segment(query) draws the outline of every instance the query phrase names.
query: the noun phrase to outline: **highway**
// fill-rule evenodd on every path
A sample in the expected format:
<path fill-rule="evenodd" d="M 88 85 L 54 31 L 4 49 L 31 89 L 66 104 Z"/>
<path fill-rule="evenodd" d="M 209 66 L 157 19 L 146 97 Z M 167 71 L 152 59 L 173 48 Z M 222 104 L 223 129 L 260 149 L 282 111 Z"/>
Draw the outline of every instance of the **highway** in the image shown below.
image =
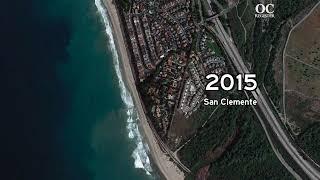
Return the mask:
<path fill-rule="evenodd" d="M 292 158 L 299 166 L 310 179 L 315 180 L 320 180 L 320 173 L 318 169 L 319 167 L 315 162 L 306 160 L 299 152 L 296 147 L 292 140 L 285 131 L 282 127 L 277 117 L 264 96 L 261 92 L 259 88 L 254 91 L 250 91 L 251 95 L 258 101 L 258 105 L 260 112 L 261 110 L 263 116 L 267 121 L 271 128 L 271 134 L 274 134 L 279 141 L 283 147 Z M 216 34 L 230 58 L 237 71 L 242 74 L 250 73 L 244 63 L 240 54 L 232 40 L 226 32 L 223 26 L 218 18 L 212 19 L 211 20 L 215 25 Z"/>

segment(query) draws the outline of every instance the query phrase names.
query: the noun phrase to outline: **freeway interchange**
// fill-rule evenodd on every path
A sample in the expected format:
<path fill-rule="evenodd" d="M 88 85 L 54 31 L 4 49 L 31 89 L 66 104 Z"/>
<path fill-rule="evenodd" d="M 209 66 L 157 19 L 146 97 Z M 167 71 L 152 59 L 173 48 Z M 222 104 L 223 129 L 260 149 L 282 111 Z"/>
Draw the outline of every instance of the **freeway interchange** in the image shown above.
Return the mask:
<path fill-rule="evenodd" d="M 251 94 L 258 102 L 258 106 L 252 106 L 254 109 L 257 116 L 262 117 L 267 121 L 265 122 L 261 121 L 261 123 L 267 123 L 271 128 L 268 133 L 265 127 L 266 134 L 273 134 L 293 160 L 310 179 L 315 180 L 320 179 L 320 175 L 319 166 L 309 158 L 305 159 L 305 155 L 303 156 L 295 144 L 286 131 L 282 127 L 278 119 L 279 119 L 270 106 L 268 100 L 264 96 L 258 86 L 257 90 L 245 92 Z M 220 41 L 225 51 L 228 55 L 231 61 L 238 73 L 243 74 L 250 73 L 248 69 L 245 65 L 242 58 L 231 37 L 228 35 L 218 17 L 216 18 L 212 18 L 209 20 L 215 24 L 214 31 L 216 35 Z M 269 138 L 270 143 L 274 146 L 274 142 Z M 285 162 L 281 161 L 287 168 L 288 170 L 287 164 L 284 164 Z M 293 174 L 295 172 L 289 171 Z M 299 178 L 298 175 L 294 177 Z"/>

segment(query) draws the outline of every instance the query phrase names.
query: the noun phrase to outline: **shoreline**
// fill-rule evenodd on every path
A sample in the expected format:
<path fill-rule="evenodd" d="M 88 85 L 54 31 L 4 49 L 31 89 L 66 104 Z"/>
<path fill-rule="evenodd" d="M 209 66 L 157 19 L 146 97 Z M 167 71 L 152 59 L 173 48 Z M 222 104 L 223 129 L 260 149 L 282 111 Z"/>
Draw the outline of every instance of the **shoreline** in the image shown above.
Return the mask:
<path fill-rule="evenodd" d="M 109 18 L 112 29 L 113 34 L 121 68 L 121 74 L 123 75 L 125 83 L 130 93 L 134 103 L 137 112 L 139 117 L 139 131 L 140 129 L 144 140 L 147 142 L 152 159 L 153 163 L 156 165 L 162 176 L 166 179 L 170 179 L 177 180 L 184 179 L 184 173 L 176 166 L 174 162 L 170 161 L 170 157 L 166 155 L 161 149 L 151 128 L 149 125 L 145 112 L 144 113 L 143 103 L 138 92 L 136 87 L 135 82 L 134 76 L 130 60 L 122 30 L 121 25 L 120 19 L 116 7 L 111 0 L 101 0 L 107 10 L 107 14 Z"/>

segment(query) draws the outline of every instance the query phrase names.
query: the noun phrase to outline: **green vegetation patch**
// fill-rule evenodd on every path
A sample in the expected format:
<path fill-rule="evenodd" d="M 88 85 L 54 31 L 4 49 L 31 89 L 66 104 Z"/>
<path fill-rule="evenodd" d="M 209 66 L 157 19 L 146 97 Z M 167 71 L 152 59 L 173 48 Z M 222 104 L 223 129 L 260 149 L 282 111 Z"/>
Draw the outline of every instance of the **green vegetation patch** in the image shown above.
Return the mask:
<path fill-rule="evenodd" d="M 117 1 L 120 8 L 125 12 L 129 12 L 131 4 L 131 1 L 129 0 L 119 0 Z"/>
<path fill-rule="evenodd" d="M 188 144 L 184 148 L 180 150 L 179 155 L 181 161 L 191 169 L 192 173 L 188 175 L 187 179 L 194 179 L 199 169 L 209 165 L 210 179 L 292 179 L 291 175 L 286 170 L 279 161 L 271 148 L 262 128 L 250 107 L 238 106 L 222 106 L 219 108 L 208 122 L 204 128 L 200 129 L 195 138 Z M 223 152 L 219 155 L 216 150 L 224 146 L 230 139 L 231 136 L 232 142 L 225 149 L 221 148 Z M 233 99 L 237 98 L 238 100 L 245 97 L 241 94 L 229 96 Z"/>
<path fill-rule="evenodd" d="M 214 54 L 217 56 L 224 56 L 224 54 L 222 52 L 221 48 L 218 44 L 216 40 L 211 34 L 207 34 L 208 38 L 209 37 L 206 42 L 207 47 L 212 51 L 216 53 Z"/>
<path fill-rule="evenodd" d="M 194 179 L 199 170 L 205 167 L 210 167 L 209 171 L 210 177 L 207 179 L 292 179 L 291 175 L 285 169 L 277 158 L 269 144 L 268 140 L 262 128 L 250 107 L 238 106 L 220 106 L 204 127 L 199 129 L 195 138 L 183 148 L 179 152 L 178 154 L 182 162 L 192 170 L 192 173 L 188 175 L 187 179 Z M 229 99 L 239 99 L 244 98 L 243 94 L 232 94 Z"/>
<path fill-rule="evenodd" d="M 241 24 L 240 20 L 237 16 L 237 12 L 236 8 L 233 8 L 228 14 L 229 21 L 230 23 L 231 29 L 236 29 L 236 32 L 232 33 L 232 35 L 236 44 L 239 48 L 244 46 L 245 42 L 245 33 L 242 25 Z"/>
<path fill-rule="evenodd" d="M 215 147 L 220 145 L 225 139 L 233 130 L 236 126 L 237 108 L 233 108 L 233 112 L 227 113 L 231 110 L 224 106 L 219 108 L 214 115 L 208 122 L 204 128 L 200 129 L 195 138 L 182 149 L 179 151 L 179 155 L 183 163 L 192 169 L 195 166 L 202 161 L 207 151 L 211 150 Z M 235 116 L 233 118 L 229 118 L 233 116 L 231 115 Z"/>
<path fill-rule="evenodd" d="M 295 60 L 291 58 L 288 57 L 284 60 L 286 60 L 288 66 L 287 71 L 288 80 L 288 84 L 286 88 L 289 89 L 299 91 L 299 92 L 304 94 L 304 95 L 312 97 L 313 96 L 320 96 L 320 72 L 319 70 L 302 63 Z"/>
<path fill-rule="evenodd" d="M 302 134 L 301 133 L 297 139 L 297 141 L 300 147 L 314 160 L 318 163 L 320 163 L 320 155 L 319 151 L 320 147 L 320 123 L 318 122 L 311 124 Z"/>
<path fill-rule="evenodd" d="M 265 179 L 272 180 L 277 179 L 282 180 L 289 179 L 293 179 L 289 173 L 276 157 L 261 126 L 255 117 L 251 109 L 247 108 L 242 111 L 243 115 L 242 119 L 245 121 L 240 130 L 241 131 L 239 139 L 237 143 L 230 150 L 226 152 L 222 158 L 212 164 L 210 174 L 213 179 Z"/>

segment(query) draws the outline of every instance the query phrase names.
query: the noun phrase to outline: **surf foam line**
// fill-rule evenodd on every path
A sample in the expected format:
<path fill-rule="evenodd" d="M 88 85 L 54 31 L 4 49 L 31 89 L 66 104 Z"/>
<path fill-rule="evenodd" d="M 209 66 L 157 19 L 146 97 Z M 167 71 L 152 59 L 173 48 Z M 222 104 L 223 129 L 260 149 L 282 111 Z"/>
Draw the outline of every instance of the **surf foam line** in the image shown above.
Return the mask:
<path fill-rule="evenodd" d="M 146 174 L 151 175 L 152 170 L 147 152 L 149 152 L 149 148 L 147 144 L 143 143 L 142 137 L 139 131 L 138 124 L 138 117 L 134 105 L 132 98 L 129 92 L 126 88 L 123 80 L 120 68 L 119 59 L 118 53 L 114 42 L 114 38 L 112 32 L 112 28 L 107 15 L 107 10 L 104 6 L 101 0 L 95 0 L 95 5 L 99 13 L 102 18 L 105 28 L 105 32 L 109 38 L 108 37 L 109 43 L 109 47 L 112 53 L 113 61 L 118 79 L 119 84 L 121 92 L 121 96 L 122 100 L 126 106 L 127 110 L 127 117 L 128 115 L 127 123 L 128 137 L 134 141 L 136 145 L 136 147 L 132 154 L 134 161 L 135 168 L 140 168 L 145 170 Z"/>

